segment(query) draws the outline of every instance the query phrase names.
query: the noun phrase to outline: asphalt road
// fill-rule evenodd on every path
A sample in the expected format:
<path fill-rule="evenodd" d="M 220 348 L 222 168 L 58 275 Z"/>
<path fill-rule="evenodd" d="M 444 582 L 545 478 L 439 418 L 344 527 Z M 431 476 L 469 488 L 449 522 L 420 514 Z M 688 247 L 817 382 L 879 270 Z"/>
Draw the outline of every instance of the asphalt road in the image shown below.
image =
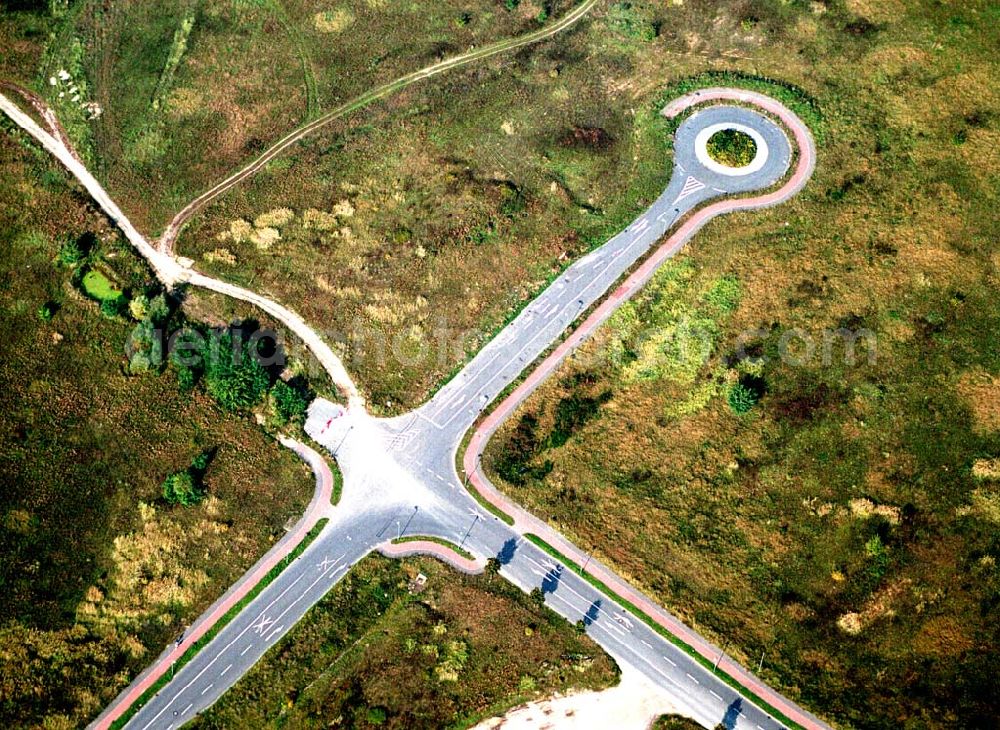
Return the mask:
<path fill-rule="evenodd" d="M 462 484 L 455 469 L 456 452 L 463 437 L 485 407 L 597 300 L 602 299 L 630 268 L 684 215 L 715 196 L 764 189 L 782 179 L 789 167 L 792 147 L 780 128 L 760 114 L 742 107 L 722 106 L 700 110 L 683 122 L 676 133 L 674 174 L 665 192 L 626 230 L 568 268 L 425 405 L 410 414 L 387 420 L 372 419 L 362 408 L 345 409 L 321 398 L 311 405 L 306 431 L 335 456 L 344 474 L 344 492 L 330 522 L 316 541 L 133 717 L 128 728 L 175 728 L 214 702 L 301 618 L 357 561 L 388 540 L 407 535 L 435 535 L 449 540 L 482 557 L 501 556 L 501 574 L 524 590 L 542 587 L 547 605 L 571 621 L 584 620 L 588 633 L 617 660 L 632 665 L 672 693 L 679 709 L 708 727 L 724 721 L 729 727 L 767 729 L 783 726 L 676 646 L 569 569 L 557 563 L 512 528 L 480 507 Z M 744 176 L 724 175 L 700 163 L 695 147 L 697 132 L 717 124 L 740 124 L 756 130 L 765 142 L 768 156 L 758 171 Z"/>

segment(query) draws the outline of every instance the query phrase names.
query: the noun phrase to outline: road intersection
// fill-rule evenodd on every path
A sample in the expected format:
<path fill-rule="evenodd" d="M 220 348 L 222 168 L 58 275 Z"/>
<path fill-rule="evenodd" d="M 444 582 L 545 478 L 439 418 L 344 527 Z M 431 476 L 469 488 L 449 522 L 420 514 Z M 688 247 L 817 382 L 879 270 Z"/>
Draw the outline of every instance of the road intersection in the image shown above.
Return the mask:
<path fill-rule="evenodd" d="M 793 148 L 783 129 L 766 115 L 745 107 L 726 105 L 699 109 L 678 126 L 675 139 L 674 174 L 668 187 L 633 224 L 598 249 L 572 264 L 423 407 L 392 419 L 375 419 L 357 402 L 347 408 L 320 398 L 311 405 L 305 431 L 334 455 L 344 475 L 343 496 L 322 533 L 308 549 L 229 624 L 128 722 L 129 729 L 174 728 L 213 703 L 309 610 L 357 561 L 402 535 L 427 535 L 445 539 L 479 556 L 480 565 L 489 557 L 498 557 L 501 575 L 525 590 L 541 587 L 547 605 L 571 621 L 583 621 L 589 634 L 618 661 L 629 664 L 673 693 L 678 709 L 710 727 L 724 720 L 730 727 L 768 729 L 784 725 L 626 609 L 615 595 L 604 593 L 525 538 L 525 531 L 550 532 L 548 527 L 519 510 L 513 527 L 482 508 L 469 492 L 454 467 L 460 442 L 488 405 L 576 321 L 615 286 L 679 220 L 713 198 L 771 188 L 786 176 L 793 158 Z M 740 176 L 714 171 L 699 160 L 696 144 L 700 130 L 733 124 L 753 129 L 765 143 L 755 171 Z M 781 710 L 806 727 L 825 727 L 821 721 L 785 700 Z M 611 295 L 612 310 L 623 297 Z"/>
<path fill-rule="evenodd" d="M 478 470 L 478 455 L 497 425 L 584 339 L 711 218 L 725 212 L 777 204 L 797 193 L 811 173 L 816 153 L 807 129 L 788 109 L 769 98 L 728 88 L 696 92 L 670 104 L 664 113 L 673 117 L 701 102 L 725 100 L 742 104 L 700 107 L 679 125 L 675 137 L 674 173 L 666 190 L 632 225 L 599 248 L 571 265 L 424 406 L 394 419 L 373 419 L 335 353 L 298 316 L 275 302 L 192 271 L 167 253 L 156 250 L 131 224 L 64 142 L 42 129 L 1 94 L 0 108 L 66 165 L 123 230 L 168 286 L 185 281 L 257 303 L 296 331 L 316 354 L 347 399 L 349 408 L 321 399 L 311 404 L 306 431 L 336 457 L 344 476 L 343 496 L 336 508 L 323 510 L 330 520 L 314 542 L 225 626 L 127 722 L 129 728 L 170 728 L 179 726 L 220 697 L 364 556 L 377 549 L 393 554 L 407 551 L 388 543 L 401 535 L 429 535 L 457 543 L 480 558 L 498 557 L 503 576 L 525 590 L 541 588 L 548 606 L 572 621 L 583 620 L 588 633 L 618 661 L 634 667 L 672 693 L 679 709 L 710 728 L 721 721 L 729 727 L 769 729 L 783 724 L 627 609 L 626 602 L 638 607 L 705 658 L 718 658 L 730 675 L 801 726 L 824 729 L 827 725 L 775 692 L 596 561 L 586 569 L 610 588 L 600 590 L 524 537 L 533 531 L 575 561 L 582 553 L 545 524 L 501 496 Z M 706 128 L 745 127 L 759 135 L 758 157 L 742 175 L 712 168 L 699 153 L 699 136 Z M 458 445 L 488 406 L 593 306 L 588 317 L 480 424 L 463 459 L 468 480 L 464 485 L 455 468 Z M 141 676 L 93 725 L 103 729 L 126 710 L 137 686 L 164 674 L 170 666 L 161 660 Z M 469 481 L 488 500 L 515 517 L 512 527 L 481 507 L 466 488 Z M 794 150 L 783 128 L 753 105 L 781 119 L 797 140 Z M 321 473 L 321 460 L 307 450 L 296 449 Z M 777 187 L 797 156 L 796 169 L 781 187 Z M 210 626 L 219 606 L 197 623 Z M 659 247 L 653 246 L 674 226 L 676 231 Z M 237 586 L 251 583 L 259 564 Z M 771 189 L 752 198 L 730 197 Z M 178 652 L 196 639 L 178 641 Z"/>

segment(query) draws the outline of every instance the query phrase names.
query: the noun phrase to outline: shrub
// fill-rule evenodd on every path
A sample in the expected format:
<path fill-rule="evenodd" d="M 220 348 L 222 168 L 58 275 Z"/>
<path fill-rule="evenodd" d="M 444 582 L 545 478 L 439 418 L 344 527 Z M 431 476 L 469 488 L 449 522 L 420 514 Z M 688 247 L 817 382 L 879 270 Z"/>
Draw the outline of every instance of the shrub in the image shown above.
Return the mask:
<path fill-rule="evenodd" d="M 163 483 L 163 496 L 168 503 L 189 506 L 196 504 L 202 500 L 205 495 L 188 470 L 169 475 Z"/>
<path fill-rule="evenodd" d="M 270 390 L 270 403 L 274 421 L 279 425 L 284 425 L 290 421 L 299 422 L 304 418 L 309 402 L 308 395 L 298 388 L 282 380 L 278 380 Z"/>
<path fill-rule="evenodd" d="M 55 302 L 50 300 L 45 302 L 38 307 L 37 314 L 41 320 L 47 322 L 51 320 L 58 309 L 58 304 Z"/>
<path fill-rule="evenodd" d="M 189 506 L 196 504 L 203 500 L 206 494 L 203 482 L 204 476 L 213 454 L 213 450 L 205 450 L 194 458 L 186 470 L 168 475 L 163 484 L 163 496 L 168 503 Z"/>
<path fill-rule="evenodd" d="M 109 318 L 114 319 L 124 315 L 128 308 L 128 299 L 123 295 L 117 296 L 102 300 L 100 306 L 100 310 L 103 315 Z"/>
<path fill-rule="evenodd" d="M 267 390 L 270 379 L 266 371 L 258 360 L 242 341 L 234 340 L 232 333 L 227 331 L 216 337 L 210 338 L 204 354 L 205 372 L 205 386 L 209 393 L 225 408 L 229 410 L 249 409 L 259 402 Z"/>
<path fill-rule="evenodd" d="M 73 266 L 82 261 L 86 258 L 87 253 L 78 239 L 69 237 L 65 240 L 61 246 L 57 258 L 57 262 L 65 266 Z"/>

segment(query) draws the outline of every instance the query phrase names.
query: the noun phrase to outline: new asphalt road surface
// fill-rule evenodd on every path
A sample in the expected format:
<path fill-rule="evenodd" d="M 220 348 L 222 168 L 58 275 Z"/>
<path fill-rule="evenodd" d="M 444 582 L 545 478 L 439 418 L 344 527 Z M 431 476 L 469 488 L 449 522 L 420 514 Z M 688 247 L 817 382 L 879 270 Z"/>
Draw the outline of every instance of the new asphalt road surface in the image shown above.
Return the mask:
<path fill-rule="evenodd" d="M 412 413 L 392 419 L 373 419 L 360 405 L 346 408 L 320 398 L 311 405 L 306 431 L 336 457 L 344 476 L 343 495 L 321 535 L 130 719 L 128 728 L 176 728 L 215 701 L 270 648 L 360 559 L 388 541 L 410 535 L 431 535 L 447 539 L 480 557 L 498 557 L 502 575 L 524 589 L 542 588 L 547 605 L 571 621 L 584 621 L 586 631 L 617 660 L 635 667 L 671 692 L 679 709 L 709 728 L 723 721 L 728 727 L 759 729 L 781 727 L 781 723 L 587 581 L 528 541 L 522 533 L 481 508 L 465 487 L 455 470 L 455 458 L 461 439 L 488 405 L 597 301 L 605 296 L 677 221 L 712 198 L 766 189 L 784 178 L 793 154 L 785 132 L 767 117 L 748 108 L 728 105 L 697 110 L 678 127 L 675 140 L 674 174 L 666 190 L 629 228 L 569 267 L 426 404 Z M 704 155 L 705 131 L 728 127 L 750 130 L 757 142 L 757 159 L 740 173 L 714 165 Z M 811 727 L 824 727 L 820 721 L 798 709 Z"/>

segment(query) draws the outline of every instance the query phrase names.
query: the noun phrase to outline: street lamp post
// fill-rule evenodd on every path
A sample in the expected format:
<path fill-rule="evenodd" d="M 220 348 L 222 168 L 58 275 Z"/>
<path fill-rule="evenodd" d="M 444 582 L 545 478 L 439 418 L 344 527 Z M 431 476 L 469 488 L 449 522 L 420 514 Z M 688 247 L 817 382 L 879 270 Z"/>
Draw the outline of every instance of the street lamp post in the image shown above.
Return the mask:
<path fill-rule="evenodd" d="M 721 660 L 725 654 L 725 650 L 728 646 L 729 640 L 727 639 L 724 644 L 719 656 L 715 663 L 713 670 L 713 674 L 717 669 L 721 662 Z"/>

